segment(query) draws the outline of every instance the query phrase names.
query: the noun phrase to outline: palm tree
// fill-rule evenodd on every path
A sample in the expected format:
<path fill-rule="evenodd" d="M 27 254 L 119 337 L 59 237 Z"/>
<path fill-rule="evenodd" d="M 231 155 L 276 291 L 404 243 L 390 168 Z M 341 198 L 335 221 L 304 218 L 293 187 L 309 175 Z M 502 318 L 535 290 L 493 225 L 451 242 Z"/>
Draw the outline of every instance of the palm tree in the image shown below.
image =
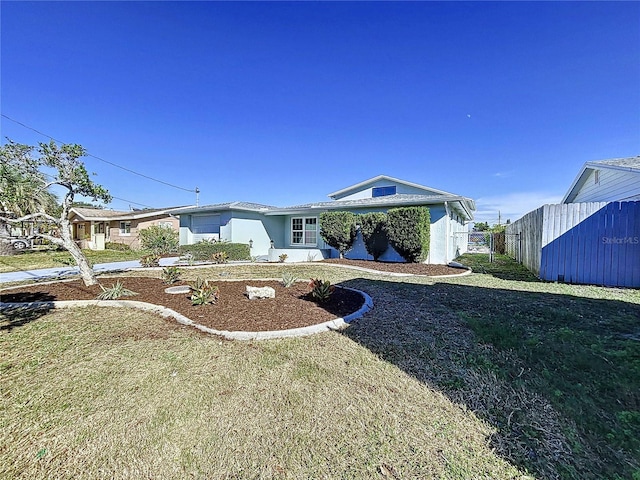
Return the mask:
<path fill-rule="evenodd" d="M 46 183 L 42 174 L 37 174 L 22 172 L 15 166 L 3 163 L 0 167 L 0 209 L 5 212 L 11 213 L 17 217 L 21 217 L 29 214 L 38 213 L 50 213 L 54 212 L 58 205 L 58 201 L 57 197 L 46 189 Z"/>

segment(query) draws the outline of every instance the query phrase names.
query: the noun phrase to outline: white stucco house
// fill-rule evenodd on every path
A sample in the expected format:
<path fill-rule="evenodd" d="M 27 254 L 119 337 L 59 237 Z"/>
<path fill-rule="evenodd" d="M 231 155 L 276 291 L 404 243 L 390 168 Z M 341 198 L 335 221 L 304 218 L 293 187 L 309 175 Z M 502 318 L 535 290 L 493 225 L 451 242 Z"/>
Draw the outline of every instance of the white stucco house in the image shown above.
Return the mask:
<path fill-rule="evenodd" d="M 238 243 L 251 244 L 252 256 L 267 258 L 275 262 L 281 254 L 287 254 L 287 261 L 302 261 L 338 257 L 338 251 L 325 244 L 320 235 L 319 217 L 321 213 L 329 211 L 348 211 L 358 214 L 373 212 L 385 212 L 390 208 L 405 206 L 425 206 L 429 208 L 431 221 L 429 263 L 445 264 L 466 251 L 467 238 L 459 233 L 468 231 L 468 222 L 472 220 L 476 205 L 473 200 L 466 197 L 384 175 L 380 175 L 329 194 L 330 200 L 286 207 L 278 207 L 245 202 L 233 202 L 180 209 L 174 212 L 180 219 L 180 245 L 192 244 L 207 238 Z M 356 259 L 372 259 L 367 253 L 360 234 L 356 243 L 345 257 Z M 384 261 L 403 261 L 402 257 L 390 247 L 380 259 Z"/>
<path fill-rule="evenodd" d="M 569 188 L 561 203 L 601 202 L 628 201 L 640 200 L 640 155 L 635 157 L 623 158 L 586 162 Z"/>

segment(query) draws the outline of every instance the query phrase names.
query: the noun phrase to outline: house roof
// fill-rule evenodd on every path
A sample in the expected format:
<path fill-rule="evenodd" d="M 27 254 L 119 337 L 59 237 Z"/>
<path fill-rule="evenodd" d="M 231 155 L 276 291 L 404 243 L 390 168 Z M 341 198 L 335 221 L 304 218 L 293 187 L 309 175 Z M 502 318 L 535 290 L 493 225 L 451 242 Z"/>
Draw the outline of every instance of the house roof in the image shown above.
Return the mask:
<path fill-rule="evenodd" d="M 586 162 L 573 182 L 564 197 L 561 203 L 571 203 L 575 198 L 582 187 L 593 171 L 598 170 L 608 170 L 627 171 L 640 174 L 640 155 L 635 157 L 617 158 Z"/>
<path fill-rule="evenodd" d="M 447 202 L 460 204 L 460 208 L 469 220 L 473 217 L 472 212 L 475 208 L 474 200 L 453 194 L 437 195 L 396 194 L 381 197 L 346 200 L 336 200 L 325 202 L 318 202 L 282 208 L 276 208 L 264 213 L 268 215 L 295 214 L 316 212 L 326 210 L 333 210 L 347 208 L 367 208 L 384 207 L 439 204 Z"/>
<path fill-rule="evenodd" d="M 148 209 L 128 211 L 121 211 L 80 207 L 72 207 L 69 212 L 70 216 L 74 214 L 83 220 L 92 221 L 128 220 L 137 219 L 173 214 L 178 210 L 186 207 L 174 207 L 154 209 Z"/>
<path fill-rule="evenodd" d="M 240 210 L 256 212 L 269 216 L 311 213 L 317 213 L 322 211 L 349 208 L 367 208 L 421 205 L 441 204 L 447 202 L 457 205 L 464 217 L 469 220 L 473 219 L 473 212 L 476 208 L 474 200 L 466 197 L 397 179 L 384 175 L 381 175 L 330 194 L 331 199 L 353 191 L 357 191 L 380 180 L 384 180 L 402 184 L 422 190 L 425 194 L 397 194 L 371 198 L 317 202 L 280 208 L 273 206 L 247 202 L 231 202 L 208 205 L 197 207 L 186 207 L 172 212 L 178 215 L 185 214 L 234 210 Z"/>
<path fill-rule="evenodd" d="M 341 197 L 353 192 L 361 190 L 365 187 L 381 180 L 402 184 L 407 186 L 423 190 L 431 194 L 448 195 L 453 195 L 455 194 L 410 182 L 385 175 L 380 175 L 329 194 L 328 196 L 331 198 Z"/>
<path fill-rule="evenodd" d="M 185 207 L 171 213 L 180 214 L 196 213 L 204 211 L 217 211 L 238 210 L 259 212 L 264 213 L 278 207 L 249 202 L 233 201 L 235 202 L 229 202 L 216 204 L 212 204 L 198 207 L 193 206 L 189 207 Z"/>

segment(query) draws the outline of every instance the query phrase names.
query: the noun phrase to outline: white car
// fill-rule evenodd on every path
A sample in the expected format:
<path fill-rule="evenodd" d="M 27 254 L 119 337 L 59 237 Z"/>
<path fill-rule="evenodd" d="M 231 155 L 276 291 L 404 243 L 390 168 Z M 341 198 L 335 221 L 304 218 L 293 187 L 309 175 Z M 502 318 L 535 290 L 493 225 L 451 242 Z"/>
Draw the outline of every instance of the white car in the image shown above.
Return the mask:
<path fill-rule="evenodd" d="M 14 250 L 24 250 L 33 248 L 33 237 L 2 237 L 2 240 L 10 244 Z"/>

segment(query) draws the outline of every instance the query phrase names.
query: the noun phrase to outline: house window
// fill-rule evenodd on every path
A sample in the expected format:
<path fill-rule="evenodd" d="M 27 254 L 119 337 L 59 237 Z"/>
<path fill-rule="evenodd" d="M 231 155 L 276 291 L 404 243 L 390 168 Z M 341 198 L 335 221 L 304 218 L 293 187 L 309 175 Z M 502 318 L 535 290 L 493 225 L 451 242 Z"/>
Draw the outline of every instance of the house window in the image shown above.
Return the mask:
<path fill-rule="evenodd" d="M 318 226 L 317 217 L 298 217 L 296 218 L 292 218 L 291 223 L 291 241 L 292 245 L 317 245 L 317 234 Z"/>
<path fill-rule="evenodd" d="M 172 222 L 168 221 L 161 221 L 157 224 L 161 227 L 172 229 L 173 227 L 173 226 Z"/>
<path fill-rule="evenodd" d="M 373 198 L 385 196 L 394 195 L 396 194 L 396 186 L 385 186 L 383 187 L 374 187 L 372 190 L 372 196 Z"/>
<path fill-rule="evenodd" d="M 596 185 L 600 183 L 600 172 L 599 170 L 595 170 L 594 175 L 594 182 Z"/>
<path fill-rule="evenodd" d="M 129 221 L 121 221 L 120 224 L 120 235 L 130 235 L 131 231 L 131 222 Z"/>

